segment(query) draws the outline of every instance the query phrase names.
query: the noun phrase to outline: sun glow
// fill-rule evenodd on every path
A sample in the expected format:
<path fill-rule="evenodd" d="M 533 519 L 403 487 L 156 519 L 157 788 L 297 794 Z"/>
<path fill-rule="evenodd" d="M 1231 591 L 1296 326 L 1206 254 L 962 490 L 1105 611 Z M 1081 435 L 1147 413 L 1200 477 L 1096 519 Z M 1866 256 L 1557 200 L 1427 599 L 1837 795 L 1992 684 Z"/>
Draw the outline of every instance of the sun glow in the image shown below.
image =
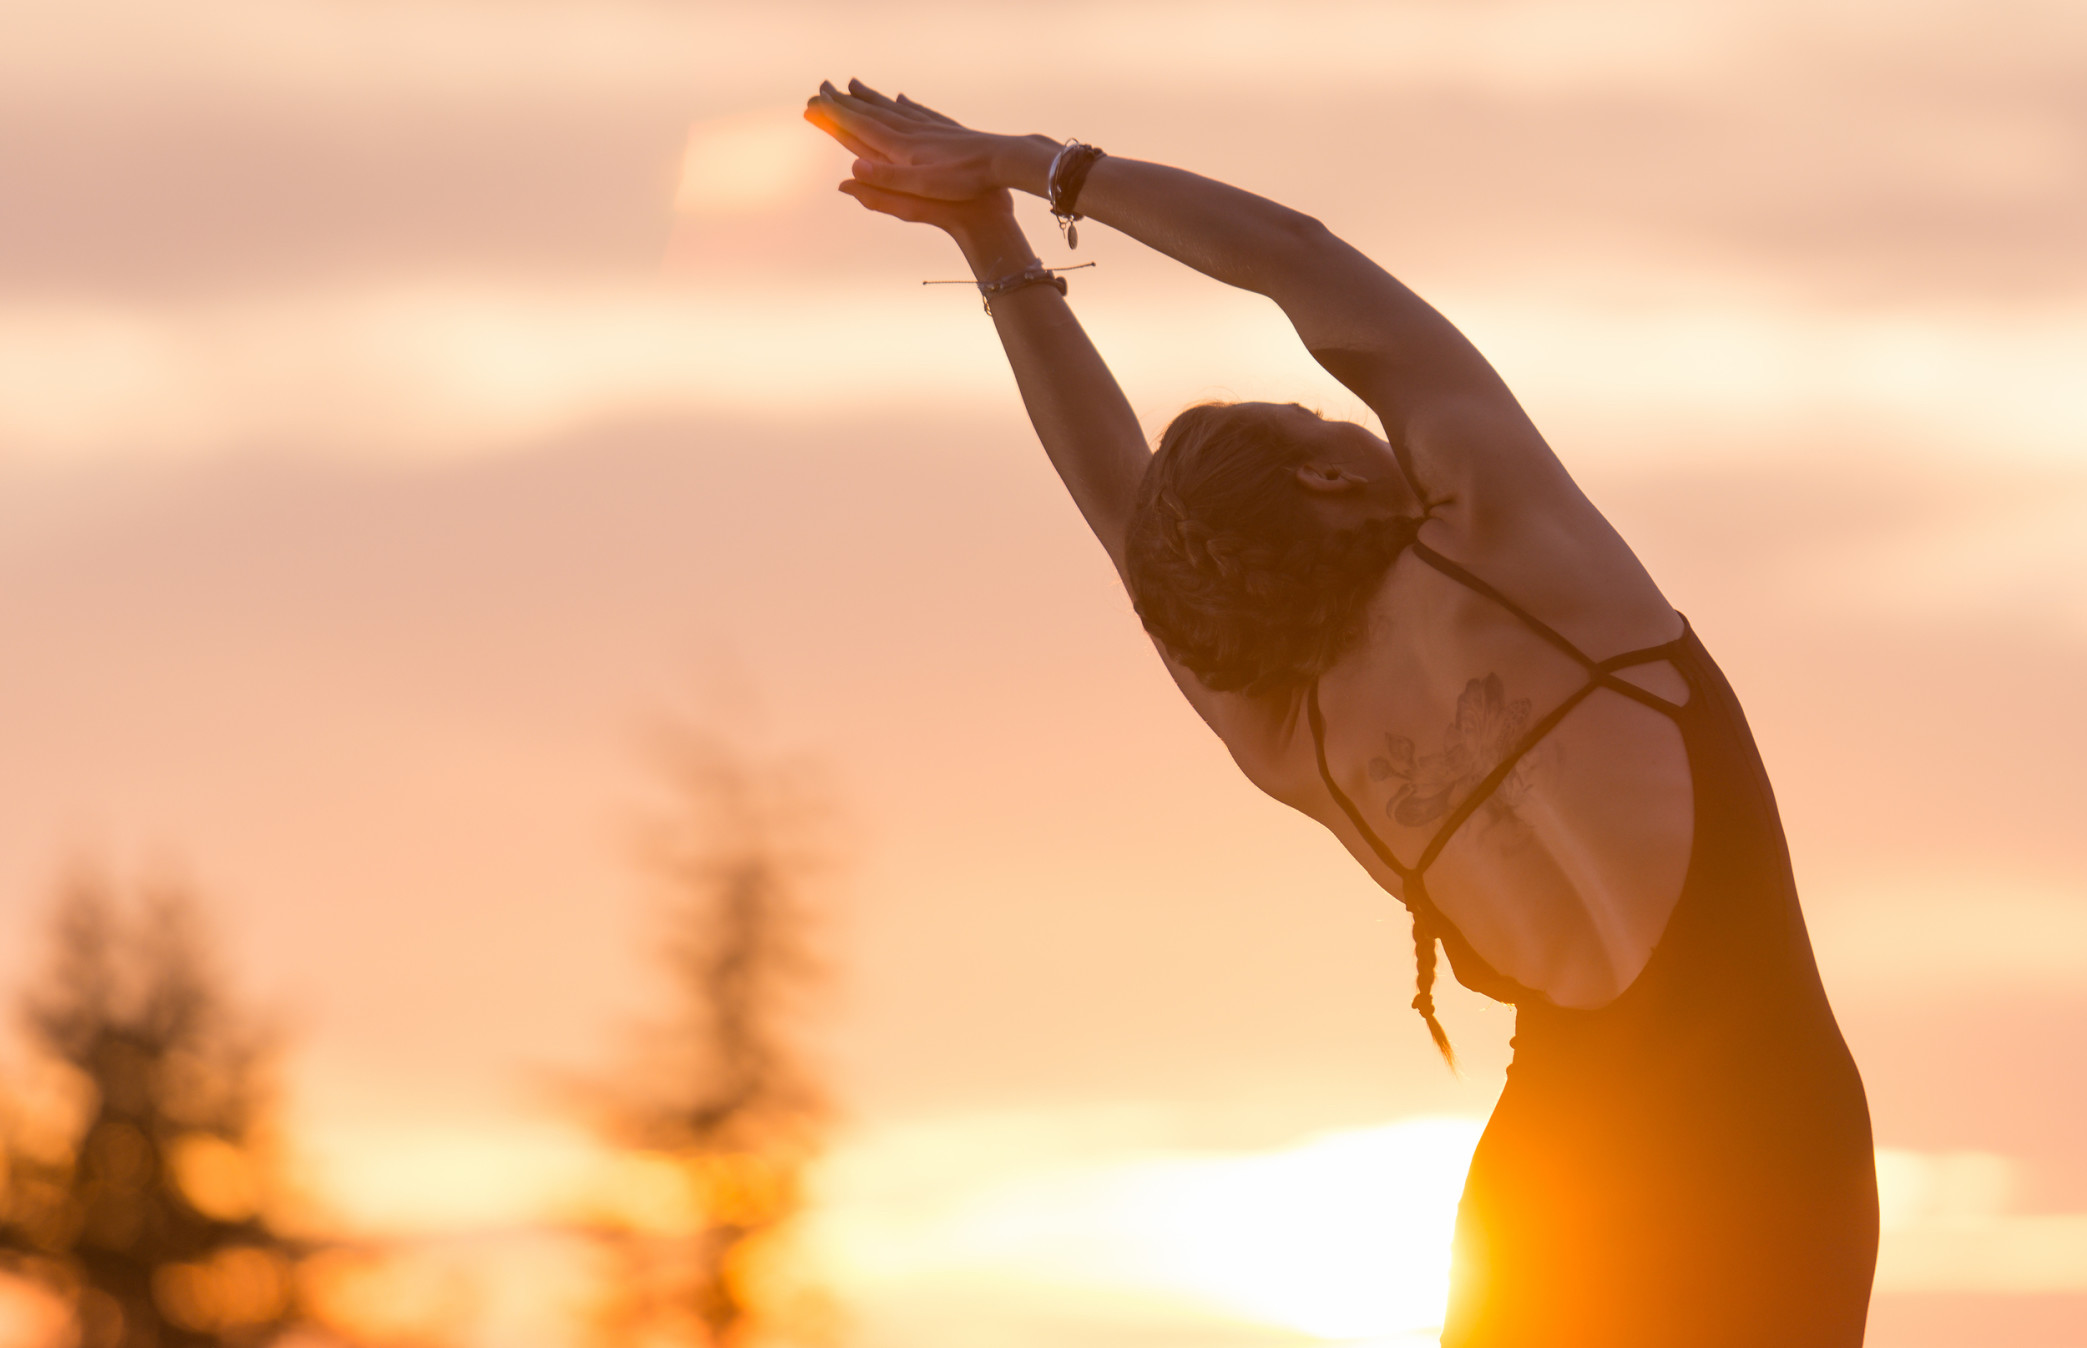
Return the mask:
<path fill-rule="evenodd" d="M 972 1281 L 984 1276 L 1066 1292 L 1113 1295 L 1342 1341 L 1406 1335 L 1439 1325 L 1448 1287 L 1450 1238 L 1458 1196 L 1482 1123 L 1466 1117 L 1418 1117 L 1378 1127 L 1322 1135 L 1279 1150 L 1245 1154 L 1148 1153 L 1135 1159 L 1039 1170 L 978 1190 L 935 1212 L 917 1212 L 910 1221 L 846 1221 L 828 1229 L 825 1245 L 852 1282 Z"/>
<path fill-rule="evenodd" d="M 795 109 L 768 109 L 695 123 L 690 127 L 683 155 L 674 208 L 686 216 L 726 216 L 757 213 L 787 206 L 825 183 L 833 153 L 823 141 L 810 133 Z"/>
<path fill-rule="evenodd" d="M 1474 1120 L 1426 1117 L 1380 1128 L 1328 1135 L 1266 1156 L 1170 1162 L 1121 1177 L 1113 1208 L 1143 1257 L 1133 1261 L 1155 1284 L 1171 1287 L 1253 1319 L 1330 1339 L 1363 1338 L 1439 1325 L 1448 1286 L 1450 1237 L 1458 1196 L 1480 1126 Z"/>

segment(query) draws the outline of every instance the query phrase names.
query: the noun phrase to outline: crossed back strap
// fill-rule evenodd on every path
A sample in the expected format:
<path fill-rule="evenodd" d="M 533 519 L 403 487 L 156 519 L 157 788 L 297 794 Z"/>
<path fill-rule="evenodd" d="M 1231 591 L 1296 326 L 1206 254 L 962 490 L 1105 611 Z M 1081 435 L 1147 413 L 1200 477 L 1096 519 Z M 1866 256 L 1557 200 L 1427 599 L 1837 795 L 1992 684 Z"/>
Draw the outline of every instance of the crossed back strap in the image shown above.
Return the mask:
<path fill-rule="evenodd" d="M 1333 777 L 1326 755 L 1325 724 L 1316 680 L 1308 691 L 1307 708 L 1319 772 L 1329 793 L 1381 862 L 1401 879 L 1402 902 L 1412 915 L 1416 948 L 1421 951 L 1420 990 L 1414 1001 L 1440 1050 L 1453 1062 L 1446 1037 L 1435 1016 L 1432 997 L 1433 947 L 1445 925 L 1427 893 L 1425 874 L 1465 821 L 1488 800 L 1519 764 L 1571 711 L 1599 688 L 1609 689 L 1673 718 L 1681 707 L 1617 675 L 1622 669 L 1667 659 L 1677 654 L 1689 634 L 1685 617 L 1681 637 L 1597 661 L 1482 578 L 1416 539 L 1409 549 L 1435 569 L 1500 606 L 1588 671 L 1584 683 L 1524 733 L 1510 750 L 1450 812 L 1411 866 L 1399 859 Z"/>

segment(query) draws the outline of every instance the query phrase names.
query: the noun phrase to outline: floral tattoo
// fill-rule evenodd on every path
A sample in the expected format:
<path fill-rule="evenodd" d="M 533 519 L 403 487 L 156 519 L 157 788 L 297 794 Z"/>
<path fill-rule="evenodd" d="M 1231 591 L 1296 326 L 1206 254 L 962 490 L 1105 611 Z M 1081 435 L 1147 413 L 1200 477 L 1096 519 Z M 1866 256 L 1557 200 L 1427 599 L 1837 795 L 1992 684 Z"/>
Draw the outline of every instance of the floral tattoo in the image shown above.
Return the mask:
<path fill-rule="evenodd" d="M 1459 698 L 1454 721 L 1446 731 L 1443 748 L 1439 753 L 1421 754 L 1409 737 L 1386 733 L 1386 754 L 1370 759 L 1367 770 L 1373 781 L 1397 780 L 1398 785 L 1384 807 L 1386 814 L 1402 826 L 1421 826 L 1446 816 L 1455 804 L 1513 752 L 1529 723 L 1531 706 L 1529 698 L 1507 699 L 1503 680 L 1494 672 L 1469 681 Z M 1514 807 L 1528 789 L 1524 762 L 1518 764 L 1480 806 L 1488 826 L 1516 819 Z"/>

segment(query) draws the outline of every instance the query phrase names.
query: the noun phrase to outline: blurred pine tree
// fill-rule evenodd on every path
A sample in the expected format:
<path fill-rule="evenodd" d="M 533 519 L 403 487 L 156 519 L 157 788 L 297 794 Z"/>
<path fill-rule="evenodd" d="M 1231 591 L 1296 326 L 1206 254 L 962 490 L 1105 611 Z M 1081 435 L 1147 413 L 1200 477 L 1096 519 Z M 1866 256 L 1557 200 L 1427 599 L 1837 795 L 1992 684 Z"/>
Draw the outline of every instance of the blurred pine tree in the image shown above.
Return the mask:
<path fill-rule="evenodd" d="M 807 898 L 827 861 L 816 839 L 826 815 L 800 772 L 761 766 L 712 740 L 677 732 L 666 754 L 673 804 L 651 821 L 644 858 L 666 893 L 662 953 L 676 1004 L 671 1019 L 641 1038 L 623 1079 L 586 1088 L 585 1102 L 617 1155 L 608 1182 L 592 1197 L 583 1223 L 604 1257 L 605 1289 L 595 1313 L 600 1341 L 618 1348 L 731 1348 L 824 1342 L 832 1336 L 833 1310 L 804 1267 L 795 1229 L 807 1202 L 806 1176 L 823 1143 L 829 1105 L 791 1031 L 826 971 L 816 952 L 817 913 Z"/>
<path fill-rule="evenodd" d="M 50 961 L 24 1008 L 35 1078 L 10 1092 L 8 1126 L 0 1137 L 0 1262 L 55 1292 L 74 1309 L 81 1348 L 219 1348 L 266 1343 L 298 1319 L 295 1271 L 303 1246 L 282 1231 L 275 1208 L 280 1195 L 265 1128 L 268 1036 L 229 1006 L 203 944 L 193 898 L 179 886 L 151 889 L 127 912 L 102 880 L 82 874 L 63 887 L 55 908 Z"/>

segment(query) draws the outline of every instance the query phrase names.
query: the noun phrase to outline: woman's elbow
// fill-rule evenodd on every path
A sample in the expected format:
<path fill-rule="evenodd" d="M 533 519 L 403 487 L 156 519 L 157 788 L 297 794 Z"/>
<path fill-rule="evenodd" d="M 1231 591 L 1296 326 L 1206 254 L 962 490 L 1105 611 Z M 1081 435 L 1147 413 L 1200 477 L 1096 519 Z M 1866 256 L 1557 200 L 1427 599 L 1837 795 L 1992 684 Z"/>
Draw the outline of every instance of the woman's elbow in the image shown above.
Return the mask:
<path fill-rule="evenodd" d="M 1273 223 L 1265 255 L 1270 259 L 1268 295 L 1288 307 L 1291 300 L 1319 305 L 1329 285 L 1345 295 L 1365 271 L 1374 276 L 1376 269 L 1365 257 L 1315 217 L 1286 210 L 1284 217 Z"/>
<path fill-rule="evenodd" d="M 1274 223 L 1283 245 L 1301 255 L 1308 256 L 1327 253 L 1345 246 L 1329 227 L 1316 217 L 1284 207 L 1280 216 Z"/>

